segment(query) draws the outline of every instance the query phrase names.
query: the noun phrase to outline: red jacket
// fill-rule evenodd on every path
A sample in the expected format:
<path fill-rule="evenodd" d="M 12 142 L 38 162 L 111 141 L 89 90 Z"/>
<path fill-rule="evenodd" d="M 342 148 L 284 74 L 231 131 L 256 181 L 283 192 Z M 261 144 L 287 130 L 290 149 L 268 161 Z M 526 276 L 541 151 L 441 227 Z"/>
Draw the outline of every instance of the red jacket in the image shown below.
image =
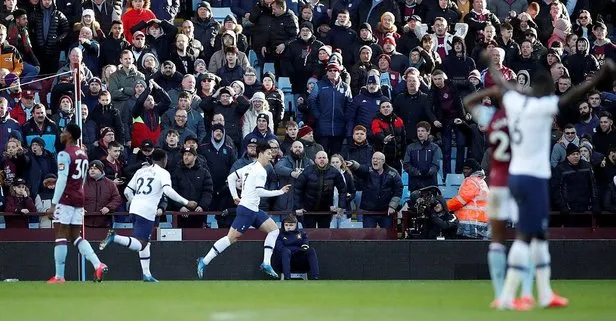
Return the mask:
<path fill-rule="evenodd" d="M 143 120 L 142 116 L 133 119 L 132 135 L 131 146 L 136 147 L 140 146 L 143 140 L 147 139 L 151 139 L 155 143 L 157 142 L 161 133 L 162 126 L 160 124 L 160 117 L 156 116 L 157 118 L 158 124 L 153 131 Z"/>
<path fill-rule="evenodd" d="M 26 209 L 32 213 L 36 213 L 37 211 L 35 204 L 31 197 L 20 197 L 9 195 L 6 198 L 5 212 L 16 213 L 21 214 L 18 216 L 5 216 L 5 222 L 7 228 L 28 228 L 28 223 L 29 219 L 27 215 L 21 213 L 21 209 Z"/>
<path fill-rule="evenodd" d="M 27 116 L 25 111 L 21 103 L 22 102 L 17 102 L 11 110 L 10 113 L 11 118 L 18 122 L 20 126 L 23 126 L 24 124 L 27 120 Z"/>
<path fill-rule="evenodd" d="M 129 43 L 132 43 L 132 37 L 133 33 L 131 30 L 132 27 L 136 25 L 140 22 L 143 21 L 147 22 L 152 19 L 156 19 L 155 14 L 151 10 L 147 9 L 138 10 L 130 8 L 122 15 L 121 19 L 124 29 L 124 35 L 126 39 Z M 141 30 L 142 32 L 145 30 Z"/>

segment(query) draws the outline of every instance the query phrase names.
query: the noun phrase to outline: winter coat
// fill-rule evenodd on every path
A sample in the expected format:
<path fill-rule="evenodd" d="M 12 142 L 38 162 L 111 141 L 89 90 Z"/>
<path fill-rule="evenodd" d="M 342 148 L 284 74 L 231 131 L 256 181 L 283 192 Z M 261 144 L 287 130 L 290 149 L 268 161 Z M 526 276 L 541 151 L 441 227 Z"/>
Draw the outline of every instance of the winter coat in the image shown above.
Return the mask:
<path fill-rule="evenodd" d="M 590 47 L 590 43 L 586 40 L 585 40 L 587 47 L 586 52 L 580 52 L 576 51 L 576 54 L 570 55 L 565 59 L 564 64 L 569 71 L 572 83 L 574 85 L 578 84 L 584 81 L 585 75 L 591 72 L 595 72 L 599 70 L 599 64 L 597 60 L 594 56 L 589 54 Z"/>
<path fill-rule="evenodd" d="M 202 209 L 207 209 L 212 201 L 213 189 L 213 184 L 211 175 L 206 164 L 201 164 L 199 160 L 196 160 L 194 166 L 190 168 L 183 164 L 174 171 L 172 177 L 172 183 L 175 190 L 184 197 L 190 200 L 195 200 Z M 183 206 L 176 204 L 174 207 L 178 209 Z"/>
<path fill-rule="evenodd" d="M 463 19 L 464 23 L 468 24 L 468 32 L 465 38 L 467 48 L 472 48 L 476 42 L 484 37 L 479 33 L 482 32 L 487 24 L 490 23 L 498 30 L 500 27 L 501 22 L 496 15 L 488 10 L 484 9 L 483 12 L 479 13 L 471 9 L 467 15 Z"/>
<path fill-rule="evenodd" d="M 304 152 L 305 156 L 309 159 L 314 160 L 316 155 L 319 151 L 324 151 L 324 150 L 323 146 L 315 142 L 309 142 L 305 140 L 301 139 L 298 140 L 303 143 L 304 147 Z"/>
<path fill-rule="evenodd" d="M 161 115 L 167 111 L 171 102 L 168 94 L 163 90 L 161 88 L 155 87 L 151 92 L 149 88 L 146 88 L 136 101 L 131 118 L 132 127 L 131 140 L 131 146 L 140 146 L 144 139 L 151 139 L 155 144 L 158 140 L 162 129 L 162 122 Z M 148 95 L 152 94 L 155 102 L 154 108 L 146 111 L 143 105 Z"/>
<path fill-rule="evenodd" d="M 272 113 L 268 110 L 263 110 L 260 112 L 256 112 L 252 106 L 242 117 L 242 138 L 246 137 L 249 134 L 254 130 L 257 125 L 257 119 L 258 115 L 262 113 L 267 115 L 269 118 L 271 121 L 273 119 Z M 268 127 L 271 132 L 274 132 L 273 122 L 269 121 Z"/>
<path fill-rule="evenodd" d="M 114 131 L 116 141 L 124 145 L 125 141 L 124 128 L 119 110 L 112 104 L 111 104 L 104 107 L 100 105 L 94 109 L 89 117 L 89 119 L 93 121 L 97 124 L 99 129 L 106 127 L 111 127 Z"/>
<path fill-rule="evenodd" d="M 276 163 L 274 168 L 279 180 L 280 186 L 291 185 L 295 185 L 297 178 L 293 178 L 291 174 L 296 168 L 305 169 L 309 166 L 314 164 L 312 160 L 304 156 L 298 159 L 289 153 Z M 274 206 L 274 210 L 279 211 L 290 211 L 294 209 L 294 195 L 291 193 L 287 193 L 277 197 Z"/>
<path fill-rule="evenodd" d="M 311 112 L 318 121 L 315 131 L 315 136 L 338 137 L 344 137 L 347 123 L 346 112 L 351 106 L 353 100 L 349 85 L 339 79 L 337 84 L 333 84 L 329 79 L 323 79 L 317 83 L 318 90 L 313 90 L 309 97 L 309 107 Z"/>
<path fill-rule="evenodd" d="M 520 13 L 525 12 L 528 7 L 528 0 L 493 0 L 488 3 L 488 9 L 497 16 L 499 20 L 503 21 L 509 16 L 509 12 L 513 11 L 519 14 Z"/>
<path fill-rule="evenodd" d="M 33 153 L 29 153 L 29 165 L 28 176 L 27 181 L 31 191 L 32 198 L 36 198 L 38 194 L 39 190 L 43 188 L 43 180 L 47 174 L 57 174 L 57 166 L 56 161 L 51 153 L 44 149 L 42 156 L 38 156 Z"/>
<path fill-rule="evenodd" d="M 367 76 L 369 70 L 374 69 L 378 70 L 378 66 L 373 63 L 368 63 L 366 64 L 359 62 L 352 66 L 350 72 L 351 84 L 350 82 L 351 91 L 354 97 L 358 95 L 363 87 L 366 85 Z"/>
<path fill-rule="evenodd" d="M 22 133 L 22 129 L 17 121 L 11 118 L 7 111 L 7 115 L 3 118 L 5 119 L 0 120 L 0 153 L 4 151 L 7 143 L 10 137 L 14 136 L 21 140 L 23 139 Z"/>
<path fill-rule="evenodd" d="M 92 9 L 95 14 L 95 19 L 100 25 L 102 31 L 107 35 L 111 30 L 111 25 L 113 20 L 120 20 L 122 13 L 122 0 L 107 0 L 103 2 L 100 9 L 93 0 L 84 0 L 81 5 L 83 10 L 88 9 Z"/>
<path fill-rule="evenodd" d="M 45 143 L 45 149 L 51 153 L 55 155 L 57 151 L 59 151 L 61 146 L 60 139 L 60 132 L 57 125 L 51 119 L 47 118 L 45 120 L 42 129 L 39 129 L 34 120 L 34 118 L 30 118 L 22 127 L 22 134 L 25 147 L 26 146 L 31 146 L 31 142 L 35 137 L 39 137 L 43 139 Z"/>
<path fill-rule="evenodd" d="M 595 150 L 596 151 L 604 155 L 608 155 L 610 146 L 616 145 L 616 129 L 613 127 L 611 127 L 608 133 L 603 133 L 598 125 L 592 139 Z"/>
<path fill-rule="evenodd" d="M 244 151 L 246 150 L 247 146 L 251 139 L 256 139 L 258 143 L 271 141 L 269 140 L 277 140 L 277 138 L 275 134 L 268 128 L 267 132 L 264 134 L 260 132 L 256 126 L 255 127 L 252 132 L 247 135 L 243 138 L 242 143 L 241 150 Z"/>
<path fill-rule="evenodd" d="M 156 19 L 156 15 L 149 9 L 144 8 L 139 10 L 130 7 L 127 11 L 122 14 L 121 20 L 124 27 L 124 36 L 126 40 L 130 43 L 132 43 L 132 38 L 133 32 L 131 29 L 140 22 L 147 22 L 153 19 Z M 139 30 L 143 32 L 145 30 Z"/>
<path fill-rule="evenodd" d="M 487 198 L 489 190 L 484 178 L 483 172 L 479 171 L 464 179 L 458 191 L 458 195 L 447 201 L 447 206 L 449 210 L 455 213 L 459 220 L 458 235 L 474 238 L 488 238 Z"/>
<path fill-rule="evenodd" d="M 403 183 L 400 176 L 396 170 L 388 165 L 384 164 L 383 173 L 381 174 L 374 170 L 372 166 L 367 166 L 363 165 L 353 170 L 357 181 L 361 181 L 365 191 L 371 191 L 368 193 L 362 193 L 361 202 L 359 208 L 366 211 L 387 211 L 388 208 L 397 209 L 401 200 L 403 189 Z"/>
<path fill-rule="evenodd" d="M 406 133 L 404 124 L 402 119 L 393 113 L 388 116 L 384 116 L 379 112 L 374 118 L 371 125 L 375 151 L 380 151 L 385 155 L 387 164 L 398 164 L 403 157 L 406 144 Z M 394 139 L 388 143 L 384 143 L 384 139 L 389 135 L 393 135 Z"/>
<path fill-rule="evenodd" d="M 372 129 L 372 121 L 379 111 L 379 103 L 387 98 L 383 95 L 380 89 L 373 93 L 370 93 L 366 88 L 362 88 L 359 95 L 353 97 L 353 102 L 347 112 L 346 117 L 347 119 L 346 136 L 350 138 L 353 134 L 353 128 L 357 125 L 361 125 L 368 129 L 367 135 L 369 136 L 373 134 Z"/>
<path fill-rule="evenodd" d="M 445 86 L 440 89 L 435 86 L 431 89 L 432 93 L 432 101 L 434 105 L 434 113 L 437 119 L 443 122 L 453 122 L 454 119 L 457 118 L 463 119 L 465 113 L 464 108 L 462 103 L 462 99 L 459 94 L 456 87 L 452 84 L 450 80 L 445 80 Z M 451 110 L 447 111 L 443 109 L 440 98 L 442 90 L 447 90 L 447 94 L 452 96 Z"/>
<path fill-rule="evenodd" d="M 200 112 L 192 108 L 187 111 L 186 128 L 195 134 L 200 142 L 206 135 L 204 119 Z M 166 129 L 172 127 L 176 125 L 175 119 L 175 115 L 177 111 L 177 108 L 167 110 L 162 117 L 162 127 Z M 183 143 L 183 140 L 179 142 Z"/>
<path fill-rule="evenodd" d="M 420 91 L 414 94 L 409 94 L 406 89 L 404 92 L 396 96 L 393 100 L 394 113 L 403 120 L 408 142 L 416 140 L 416 124 L 421 121 L 427 121 L 431 124 L 437 119 L 433 112 L 432 106 L 432 95 L 428 95 Z"/>
<path fill-rule="evenodd" d="M 51 59 L 58 56 L 61 49 L 66 38 L 69 34 L 70 28 L 69 23 L 65 15 L 57 9 L 54 1 L 49 9 L 44 9 L 41 2 L 39 2 L 39 10 L 35 10 L 32 18 L 29 19 L 32 32 L 32 43 L 35 54 L 42 59 Z M 47 39 L 44 35 L 44 14 L 45 10 L 50 10 L 50 23 L 47 34 Z M 49 63 L 55 63 L 57 62 L 51 61 Z"/>
<path fill-rule="evenodd" d="M 111 212 L 107 215 L 87 215 L 84 219 L 86 227 L 94 227 L 107 228 L 111 227 L 112 217 L 110 214 L 116 211 L 122 204 L 123 200 L 119 193 L 117 186 L 113 182 L 113 181 L 103 175 L 96 180 L 88 175 L 84 185 L 84 208 L 86 212 L 99 212 L 103 207 L 107 207 Z"/>
<path fill-rule="evenodd" d="M 226 183 L 227 177 L 232 166 L 237 161 L 237 150 L 232 141 L 225 138 L 224 142 L 222 142 L 219 150 L 210 140 L 200 145 L 197 152 L 206 159 L 207 165 L 210 170 L 210 172 L 214 186 L 214 191 L 215 195 L 220 194 L 221 190 L 228 190 Z"/>
<path fill-rule="evenodd" d="M 109 37 L 102 42 L 100 49 L 100 57 L 99 61 L 101 66 L 112 65 L 116 66 L 120 64 L 120 55 L 122 51 L 130 47 L 130 43 L 123 38 L 119 39 L 115 39 L 111 37 Z"/>
<path fill-rule="evenodd" d="M 218 102 L 207 104 L 205 99 L 200 105 L 200 107 L 211 120 L 213 115 L 219 113 L 223 115 L 225 120 L 225 131 L 233 140 L 238 148 L 242 139 L 241 120 L 243 116 L 250 106 L 248 102 L 234 102 L 229 105 L 224 106 Z"/>
<path fill-rule="evenodd" d="M 157 19 L 162 20 L 173 21 L 177 15 L 180 5 L 180 0 L 156 0 L 151 2 L 151 9 L 157 18 Z"/>
<path fill-rule="evenodd" d="M 215 74 L 226 64 L 225 55 L 223 50 L 219 50 L 214 52 L 209 61 L 208 67 L 208 71 Z M 250 65 L 249 61 L 246 54 L 242 52 L 238 52 L 237 65 L 241 67 L 245 71 Z"/>
<path fill-rule="evenodd" d="M 370 24 L 373 30 L 377 28 L 380 21 L 381 16 L 386 12 L 391 12 L 394 16 L 394 21 L 401 21 L 400 14 L 400 9 L 397 2 L 393 0 L 384 0 L 380 2 L 372 9 L 372 0 L 361 0 L 357 8 L 355 19 L 351 19 L 358 26 L 362 23 L 366 22 Z"/>
<path fill-rule="evenodd" d="M 427 140 L 422 143 L 418 141 L 408 145 L 405 152 L 403 164 L 404 169 L 409 175 L 409 182 L 408 180 L 409 191 L 413 191 L 424 187 L 437 185 L 437 173 L 439 169 L 439 161 L 443 158 L 441 149 L 438 145 Z"/>
<path fill-rule="evenodd" d="M 285 59 L 281 59 L 281 76 L 285 77 L 289 77 L 292 87 L 292 93 L 297 94 L 305 92 L 308 79 L 312 76 L 309 66 L 318 60 L 318 50 L 324 44 L 313 36 L 307 41 L 302 40 L 299 36 L 294 41 L 290 42 L 284 53 Z"/>
<path fill-rule="evenodd" d="M 332 201 L 334 193 L 334 187 L 338 189 L 339 195 L 338 208 L 346 208 L 346 196 L 347 191 L 345 182 L 340 172 L 332 166 L 328 165 L 321 169 L 316 165 L 312 165 L 305 168 L 296 181 L 294 189 L 294 209 L 304 209 L 308 211 L 329 211 Z"/>
<path fill-rule="evenodd" d="M 177 130 L 180 136 L 179 139 L 179 144 L 183 144 L 184 140 L 188 137 L 192 136 L 197 137 L 196 133 L 194 132 L 185 125 L 184 127 L 179 127 L 175 124 L 174 126 L 167 128 L 164 129 L 161 133 L 159 137 L 157 145 L 160 146 L 164 146 L 165 144 L 167 134 L 170 129 L 174 129 Z"/>
<path fill-rule="evenodd" d="M 204 48 L 203 57 L 208 58 L 204 60 L 207 61 L 209 60 L 215 50 L 214 43 L 215 45 L 215 39 L 219 31 L 221 26 L 219 22 L 213 17 L 211 17 L 207 20 L 203 20 L 197 17 L 193 17 L 191 20 L 194 26 L 194 38 L 201 42 Z"/>
<path fill-rule="evenodd" d="M 21 209 L 27 209 L 31 213 L 35 213 L 37 212 L 35 204 L 31 197 L 20 197 L 12 195 L 7 195 L 5 201 L 5 206 L 4 210 L 5 212 L 21 214 L 16 216 L 5 216 L 5 220 L 6 228 L 28 228 L 29 219 L 27 215 L 21 213 Z"/>
<path fill-rule="evenodd" d="M 578 165 L 571 164 L 568 160 L 561 161 L 553 172 L 554 176 L 551 181 L 552 189 L 552 194 L 556 203 L 555 206 L 562 212 L 568 213 L 571 212 L 584 212 L 591 209 L 594 214 L 600 212 L 600 203 L 598 190 L 591 164 L 583 160 L 579 161 Z"/>
<path fill-rule="evenodd" d="M 350 21 L 347 26 L 339 26 L 336 20 L 336 23 L 327 34 L 324 43 L 328 45 L 332 46 L 333 49 L 340 49 L 342 54 L 342 61 L 345 66 L 352 66 L 354 60 L 358 53 L 354 51 L 356 44 L 357 33 L 351 27 Z"/>
<path fill-rule="evenodd" d="M 111 95 L 113 102 L 119 110 L 121 110 L 125 101 L 135 96 L 135 91 L 134 89 L 136 82 L 140 79 L 145 81 L 145 77 L 143 73 L 139 72 L 135 66 L 133 66 L 126 72 L 123 67 L 111 74 L 109 78 L 108 89 Z"/>

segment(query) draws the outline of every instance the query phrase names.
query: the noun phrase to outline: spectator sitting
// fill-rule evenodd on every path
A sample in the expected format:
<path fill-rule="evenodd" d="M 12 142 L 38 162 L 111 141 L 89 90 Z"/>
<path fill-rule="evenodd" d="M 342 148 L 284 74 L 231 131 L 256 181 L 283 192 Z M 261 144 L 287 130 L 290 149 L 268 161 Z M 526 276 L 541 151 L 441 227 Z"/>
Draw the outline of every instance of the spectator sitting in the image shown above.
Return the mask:
<path fill-rule="evenodd" d="M 16 136 L 20 141 L 22 137 L 20 126 L 16 120 L 12 119 L 8 109 L 7 99 L 0 97 L 0 152 L 4 152 L 4 147 L 11 136 Z"/>
<path fill-rule="evenodd" d="M 484 179 L 485 176 L 479 164 L 476 160 L 469 158 L 464 163 L 463 173 L 465 177 L 459 189 L 457 196 L 447 201 L 447 208 L 455 214 L 459 220 L 457 235 L 464 238 L 487 239 L 489 235 L 486 210 L 487 210 L 486 203 L 488 192 L 488 187 Z"/>
<path fill-rule="evenodd" d="M 29 217 L 26 215 L 31 212 L 35 213 L 37 210 L 33 200 L 30 196 L 30 192 L 25 180 L 19 178 L 15 180 L 10 188 L 10 194 L 6 196 L 5 212 L 19 214 L 19 216 L 5 216 L 6 228 L 28 228 Z"/>
<path fill-rule="evenodd" d="M 119 193 L 117 186 L 109 178 L 105 177 L 104 167 L 101 161 L 95 160 L 89 165 L 88 176 L 84 184 L 84 211 L 92 213 L 100 212 L 101 215 L 86 215 L 84 219 L 84 223 L 86 227 L 106 228 L 110 228 L 112 221 L 111 213 L 115 212 L 122 204 L 122 198 Z"/>
<path fill-rule="evenodd" d="M 168 159 L 166 169 L 171 173 L 173 172 L 179 163 L 182 155 L 181 154 L 182 146 L 179 142 L 179 138 L 180 136 L 177 130 L 171 129 L 164 135 L 160 135 L 165 138 L 162 148 L 167 154 Z"/>
<path fill-rule="evenodd" d="M 93 143 L 88 154 L 90 160 L 99 160 L 103 158 L 107 155 L 107 150 L 108 146 L 111 142 L 115 141 L 115 134 L 114 130 L 110 127 L 103 127 L 99 132 L 99 137 L 100 137 L 97 141 Z"/>
<path fill-rule="evenodd" d="M 596 114 L 592 113 L 589 103 L 585 101 L 581 101 L 578 106 L 579 116 L 579 122 L 575 124 L 575 129 L 580 138 L 586 134 L 592 135 L 592 134 L 599 125 L 599 119 Z"/>
<path fill-rule="evenodd" d="M 50 173 L 45 176 L 42 183 L 43 187 L 40 189 L 38 194 L 35 199 L 35 203 L 37 211 L 41 213 L 46 212 L 50 208 L 52 204 L 52 200 L 55 189 L 57 177 L 56 174 Z M 40 228 L 51 228 L 52 224 L 51 220 L 48 216 L 44 215 L 39 217 Z"/>
<path fill-rule="evenodd" d="M 289 215 L 283 221 L 283 228 L 278 237 L 275 251 L 279 253 L 280 257 L 283 275 L 283 279 L 288 280 L 291 278 L 292 267 L 303 270 L 308 270 L 312 280 L 319 280 L 319 267 L 316 252 L 313 248 L 309 246 L 309 241 L 306 233 L 302 230 L 298 229 L 298 223 L 297 218 L 293 215 Z"/>
<path fill-rule="evenodd" d="M 185 119 L 187 128 L 191 131 L 201 140 L 205 137 L 205 122 L 203 117 L 198 109 L 194 108 L 193 104 L 191 104 L 191 100 L 194 96 L 188 92 L 182 91 L 179 95 L 177 101 L 177 108 L 170 109 L 163 115 L 162 126 L 164 129 L 171 128 L 175 125 L 173 120 L 177 118 L 177 113 L 179 110 L 186 112 L 187 118 Z M 193 77 L 191 74 L 189 77 Z"/>

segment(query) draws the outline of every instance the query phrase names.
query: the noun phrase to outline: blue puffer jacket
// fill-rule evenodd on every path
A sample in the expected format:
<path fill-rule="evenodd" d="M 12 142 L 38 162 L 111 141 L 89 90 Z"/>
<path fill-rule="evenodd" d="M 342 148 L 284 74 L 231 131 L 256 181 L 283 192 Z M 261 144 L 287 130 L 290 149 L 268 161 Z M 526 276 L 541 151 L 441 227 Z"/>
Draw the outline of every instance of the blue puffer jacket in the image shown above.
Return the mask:
<path fill-rule="evenodd" d="M 403 190 L 403 184 L 400 176 L 396 170 L 385 164 L 383 173 L 379 175 L 371 166 L 362 165 L 357 168 L 354 168 L 354 172 L 358 178 L 358 181 L 362 181 L 365 191 L 370 191 L 370 193 L 363 193 L 361 198 L 360 209 L 368 211 L 386 211 L 389 207 L 396 209 L 399 205 Z"/>
<path fill-rule="evenodd" d="M 246 13 L 250 13 L 256 1 L 252 0 L 232 0 L 231 9 L 233 13 L 237 16 L 240 21 L 242 16 L 243 17 L 244 17 Z M 239 20 L 238 23 L 240 22 Z"/>
<path fill-rule="evenodd" d="M 379 103 L 386 98 L 380 89 L 374 93 L 370 93 L 366 88 L 362 88 L 359 95 L 355 96 L 351 108 L 347 110 L 347 137 L 352 137 L 354 125 L 363 125 L 368 131 L 368 136 L 372 135 L 371 127 L 372 121 L 379 111 Z"/>
<path fill-rule="evenodd" d="M 167 20 L 169 21 L 174 19 L 178 12 L 180 5 L 180 0 L 159 0 L 157 1 L 151 1 L 151 5 L 150 8 L 157 18 L 161 20 Z"/>
<path fill-rule="evenodd" d="M 267 142 L 271 140 L 278 140 L 276 136 L 272 132 L 272 131 L 268 129 L 268 131 L 264 134 L 262 134 L 258 129 L 256 125 L 254 129 L 251 133 L 250 133 L 246 135 L 242 141 L 242 151 L 246 151 L 247 146 L 251 139 L 255 138 L 257 141 L 257 143 L 263 142 Z"/>
<path fill-rule="evenodd" d="M 55 155 L 58 148 L 62 147 L 59 139 L 60 133 L 57 125 L 53 121 L 48 118 L 45 119 L 43 129 L 40 131 L 34 120 L 34 118 L 30 118 L 22 127 L 22 133 L 25 144 L 28 148 L 31 144 L 31 141 L 36 137 L 40 137 L 44 140 L 45 144 L 45 149 L 51 153 Z"/>
<path fill-rule="evenodd" d="M 329 79 L 323 79 L 317 83 L 318 90 L 313 90 L 309 97 L 309 107 L 315 119 L 318 120 L 315 132 L 315 136 L 336 137 L 343 137 L 346 133 L 346 112 L 351 106 L 353 99 L 349 85 L 340 80 L 335 86 Z"/>

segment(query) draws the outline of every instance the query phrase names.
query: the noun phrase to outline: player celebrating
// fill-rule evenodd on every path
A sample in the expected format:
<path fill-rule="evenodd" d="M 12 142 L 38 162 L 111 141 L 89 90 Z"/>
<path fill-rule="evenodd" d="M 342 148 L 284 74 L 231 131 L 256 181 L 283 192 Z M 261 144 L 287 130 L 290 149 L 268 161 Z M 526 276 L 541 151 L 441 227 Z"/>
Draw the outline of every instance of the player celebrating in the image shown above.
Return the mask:
<path fill-rule="evenodd" d="M 158 282 L 151 274 L 149 267 L 150 265 L 150 237 L 155 225 L 155 220 L 157 213 L 157 207 L 163 194 L 175 201 L 182 204 L 193 211 L 198 205 L 195 201 L 188 201 L 178 194 L 171 186 L 171 180 L 169 172 L 165 169 L 167 161 L 167 156 L 165 151 L 161 149 L 155 149 L 151 155 L 153 164 L 147 164 L 136 172 L 127 186 L 124 193 L 130 204 L 129 212 L 134 223 L 132 237 L 118 235 L 115 231 L 111 230 L 108 232 L 107 237 L 99 244 L 99 249 L 102 250 L 109 244 L 113 242 L 126 247 L 133 251 L 138 251 L 142 268 L 144 282 Z"/>
<path fill-rule="evenodd" d="M 517 205 L 511 195 L 508 185 L 508 173 L 511 156 L 510 139 L 506 111 L 499 107 L 493 115 L 487 129 L 487 135 L 490 145 L 490 164 L 488 206 L 487 210 L 491 229 L 491 242 L 488 253 L 488 264 L 493 287 L 495 299 L 490 306 L 495 307 L 499 304 L 497 299 L 501 294 L 506 272 L 506 248 L 504 244 L 506 235 L 506 227 L 507 219 L 517 223 L 518 212 Z M 464 103 L 468 111 L 475 116 L 480 126 L 484 126 L 486 119 L 482 112 L 488 114 L 485 109 L 476 108 L 482 101 L 484 97 L 496 97 L 502 90 L 496 87 L 491 87 L 473 93 L 464 98 Z M 526 274 L 522 287 L 522 300 L 528 304 L 535 304 L 532 295 L 532 287 L 533 275 L 530 271 Z"/>
<path fill-rule="evenodd" d="M 252 226 L 267 234 L 264 243 L 264 259 L 259 268 L 276 279 L 278 276 L 270 264 L 272 254 L 279 232 L 277 225 L 266 213 L 259 209 L 260 197 L 274 197 L 287 193 L 292 185 L 286 185 L 279 190 L 272 191 L 264 189 L 267 176 L 264 166 L 270 163 L 273 156 L 268 143 L 264 142 L 257 146 L 258 157 L 256 161 L 231 173 L 227 178 L 228 185 L 235 202 L 238 206 L 236 212 L 236 216 L 227 235 L 215 242 L 213 246 L 205 257 L 198 257 L 197 273 L 199 278 L 203 278 L 205 268 L 213 259 L 231 245 L 236 242 L 247 229 Z M 236 182 L 239 178 L 241 180 L 242 190 L 242 198 L 238 198 Z"/>
<path fill-rule="evenodd" d="M 498 308 L 506 309 L 528 310 L 532 306 L 527 304 L 514 305 L 514 297 L 524 273 L 528 271 L 530 260 L 535 264 L 539 305 L 546 308 L 563 307 L 568 306 L 568 299 L 558 296 L 552 291 L 550 283 L 551 264 L 546 233 L 548 225 L 549 201 L 549 181 L 551 174 L 549 159 L 550 151 L 550 133 L 554 116 L 562 109 L 581 98 L 611 72 L 616 71 L 616 66 L 613 61 L 607 59 L 604 65 L 595 77 L 573 88 L 561 97 L 554 95 L 554 83 L 550 74 L 541 70 L 534 76 L 532 89 L 528 92 L 521 90 L 506 81 L 491 62 L 488 64 L 490 72 L 500 90 L 497 96 L 505 108 L 508 118 L 508 124 L 511 134 L 511 145 L 512 155 L 509 170 L 509 188 L 518 205 L 519 211 L 519 221 L 517 227 L 517 236 L 509 252 L 507 276 L 498 301 Z"/>
<path fill-rule="evenodd" d="M 83 185 L 88 173 L 88 158 L 85 152 L 77 145 L 77 141 L 81 136 L 81 130 L 79 126 L 71 123 L 66 126 L 61 134 L 60 141 L 67 147 L 57 155 L 58 176 L 51 206 L 46 212 L 54 222 L 55 238 L 54 258 L 56 274 L 47 283 L 51 284 L 64 283 L 65 261 L 67 253 L 67 241 L 71 241 L 85 258 L 92 263 L 95 270 L 94 275 L 94 281 L 101 282 L 109 267 L 102 263 L 94 252 L 89 242 L 80 236 L 84 213 L 84 192 Z"/>

